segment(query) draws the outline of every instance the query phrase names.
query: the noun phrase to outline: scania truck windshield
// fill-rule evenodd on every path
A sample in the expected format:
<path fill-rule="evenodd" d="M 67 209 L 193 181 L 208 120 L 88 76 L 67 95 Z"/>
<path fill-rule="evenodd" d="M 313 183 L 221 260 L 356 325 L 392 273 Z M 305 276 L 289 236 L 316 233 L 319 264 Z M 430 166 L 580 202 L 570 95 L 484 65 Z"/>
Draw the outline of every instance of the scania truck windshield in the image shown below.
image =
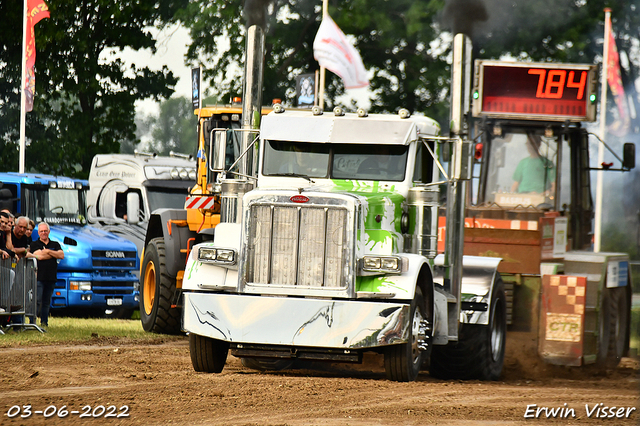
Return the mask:
<path fill-rule="evenodd" d="M 79 185 L 68 188 L 55 186 L 47 187 L 39 185 L 25 188 L 26 207 L 25 212 L 28 217 L 33 218 L 38 223 L 44 221 L 51 224 L 71 224 L 84 225 L 86 222 L 86 190 L 84 186 Z"/>

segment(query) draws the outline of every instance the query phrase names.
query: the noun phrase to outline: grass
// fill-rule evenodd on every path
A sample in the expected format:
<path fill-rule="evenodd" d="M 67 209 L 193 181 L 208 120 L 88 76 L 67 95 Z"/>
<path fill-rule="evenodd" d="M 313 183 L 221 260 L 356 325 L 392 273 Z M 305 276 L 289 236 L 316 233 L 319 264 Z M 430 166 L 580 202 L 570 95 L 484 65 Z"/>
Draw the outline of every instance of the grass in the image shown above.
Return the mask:
<path fill-rule="evenodd" d="M 0 335 L 0 347 L 9 347 L 35 345 L 43 345 L 63 343 L 85 343 L 99 341 L 105 341 L 121 339 L 150 341 L 169 337 L 150 333 L 144 331 L 139 320 L 104 319 L 59 317 L 50 317 L 46 333 L 41 333 L 34 329 L 30 329 L 19 331 L 5 331 L 6 335 Z"/>

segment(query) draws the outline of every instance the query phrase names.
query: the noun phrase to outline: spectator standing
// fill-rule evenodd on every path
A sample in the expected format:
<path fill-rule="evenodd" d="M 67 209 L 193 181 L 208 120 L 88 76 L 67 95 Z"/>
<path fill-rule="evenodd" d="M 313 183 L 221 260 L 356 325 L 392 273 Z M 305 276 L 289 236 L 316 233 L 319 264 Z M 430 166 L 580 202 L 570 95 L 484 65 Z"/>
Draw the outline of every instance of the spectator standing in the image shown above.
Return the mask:
<path fill-rule="evenodd" d="M 48 326 L 48 319 L 52 296 L 57 278 L 57 264 L 58 260 L 64 259 L 64 253 L 59 243 L 49 239 L 50 229 L 48 223 L 42 222 L 38 225 L 39 239 L 31 243 L 29 254 L 26 256 L 36 258 L 38 262 L 37 277 L 37 287 L 38 291 L 37 302 L 38 303 L 37 310 L 38 316 L 40 317 L 42 326 Z"/>
<path fill-rule="evenodd" d="M 11 258 L 15 256 L 15 254 L 12 250 L 12 246 L 10 238 L 12 222 L 10 216 L 6 212 L 2 211 L 0 214 L 0 257 L 3 259 Z"/>
<path fill-rule="evenodd" d="M 31 242 L 32 236 L 32 232 L 35 228 L 35 224 L 34 221 L 29 219 L 28 222 L 27 230 L 26 231 L 26 235 L 29 239 Z"/>
<path fill-rule="evenodd" d="M 29 221 L 28 217 L 24 216 L 20 216 L 15 220 L 15 224 L 13 230 L 11 234 L 11 239 L 13 247 L 13 250 L 17 258 L 24 258 L 28 251 L 29 246 L 31 242 L 30 238 L 26 234 Z"/>

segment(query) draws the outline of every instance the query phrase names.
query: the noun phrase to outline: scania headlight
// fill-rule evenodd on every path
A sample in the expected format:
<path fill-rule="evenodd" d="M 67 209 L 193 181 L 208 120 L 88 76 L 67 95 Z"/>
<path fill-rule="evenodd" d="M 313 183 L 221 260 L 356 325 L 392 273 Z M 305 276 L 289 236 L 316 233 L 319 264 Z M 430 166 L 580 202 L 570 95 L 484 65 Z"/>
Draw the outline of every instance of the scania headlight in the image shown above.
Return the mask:
<path fill-rule="evenodd" d="M 366 256 L 363 258 L 362 267 L 363 271 L 372 272 L 378 272 L 401 273 L 402 269 L 403 262 L 401 258 L 397 256 Z"/>
<path fill-rule="evenodd" d="M 178 169 L 176 168 L 175 168 L 170 171 L 170 175 L 172 179 L 176 179 L 179 178 L 180 173 Z"/>
<path fill-rule="evenodd" d="M 184 169 L 181 169 L 179 173 L 180 178 L 184 180 L 186 180 L 190 177 L 189 176 L 188 170 Z"/>
<path fill-rule="evenodd" d="M 189 179 L 195 181 L 197 176 L 197 173 L 195 169 L 190 169 L 188 173 L 189 175 Z"/>
<path fill-rule="evenodd" d="M 69 284 L 69 288 L 70 290 L 91 291 L 92 289 L 92 283 L 89 281 L 70 281 Z"/>

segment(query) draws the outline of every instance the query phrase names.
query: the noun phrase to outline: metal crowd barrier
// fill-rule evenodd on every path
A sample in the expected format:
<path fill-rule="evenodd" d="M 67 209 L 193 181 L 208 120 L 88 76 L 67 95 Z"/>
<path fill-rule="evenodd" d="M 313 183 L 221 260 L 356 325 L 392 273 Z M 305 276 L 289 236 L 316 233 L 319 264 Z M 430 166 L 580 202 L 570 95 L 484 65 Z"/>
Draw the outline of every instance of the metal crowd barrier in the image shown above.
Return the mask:
<path fill-rule="evenodd" d="M 37 307 L 37 294 L 36 261 L 32 259 L 23 258 L 18 261 L 7 259 L 0 261 L 0 309 L 0 319 L 4 320 L 8 319 L 3 317 L 11 317 L 5 325 L 5 329 L 14 328 L 21 330 L 26 329 L 35 329 L 41 332 L 45 330 L 36 325 Z M 5 334 L 1 327 L 0 328 L 0 334 Z"/>

